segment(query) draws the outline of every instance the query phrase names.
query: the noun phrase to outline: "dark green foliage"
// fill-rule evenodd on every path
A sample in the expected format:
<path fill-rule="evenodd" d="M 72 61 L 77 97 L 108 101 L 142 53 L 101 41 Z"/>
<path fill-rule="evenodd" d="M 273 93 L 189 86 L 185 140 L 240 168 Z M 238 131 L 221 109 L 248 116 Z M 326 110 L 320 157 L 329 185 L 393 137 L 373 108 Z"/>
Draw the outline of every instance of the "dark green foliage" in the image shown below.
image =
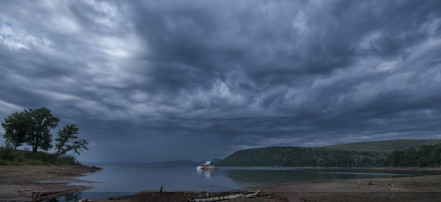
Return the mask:
<path fill-rule="evenodd" d="M 29 111 L 25 110 L 22 112 L 16 112 L 8 116 L 5 120 L 1 125 L 5 129 L 5 133 L 3 135 L 7 142 L 8 143 L 13 145 L 15 149 L 23 144 L 26 140 L 27 135 L 30 128 L 31 118 L 29 115 Z"/>
<path fill-rule="evenodd" d="M 52 154 L 44 152 L 38 152 L 34 153 L 30 151 L 16 150 L 16 149 L 0 147 L 0 165 L 45 165 L 54 162 L 56 157 L 55 154 Z M 63 165 L 67 164 L 69 165 L 78 164 L 75 157 L 71 155 L 63 155 L 58 157 L 55 164 L 59 165 Z"/>
<path fill-rule="evenodd" d="M 390 166 L 397 167 L 434 167 L 441 166 L 441 143 L 436 145 L 427 145 L 419 147 L 412 148 L 402 151 L 394 151 L 388 156 L 387 161 Z"/>
<path fill-rule="evenodd" d="M 42 107 L 35 110 L 31 109 L 20 112 L 16 112 L 7 117 L 1 126 L 5 129 L 5 133 L 3 136 L 7 142 L 13 145 L 15 149 L 25 143 L 31 146 L 34 153 L 36 153 L 39 148 L 46 151 L 52 147 L 51 143 L 52 139 L 51 130 L 55 128 L 58 124 L 59 120 L 60 119 L 52 115 L 50 110 L 44 107 Z"/>
<path fill-rule="evenodd" d="M 56 141 L 57 142 L 55 146 L 56 150 L 57 150 L 56 155 L 56 159 L 58 156 L 65 155 L 67 152 L 72 151 L 79 155 L 80 150 L 84 149 L 88 151 L 88 146 L 87 148 L 88 143 L 87 141 L 83 139 L 77 140 L 78 138 L 77 134 L 79 134 L 79 129 L 73 124 L 69 124 L 71 125 L 66 125 L 63 129 L 58 131 Z"/>
<path fill-rule="evenodd" d="M 55 157 L 55 154 L 52 154 L 44 152 L 36 152 L 36 153 L 29 151 L 18 150 L 10 148 L 6 148 L 0 147 L 0 165 L 40 165 L 49 164 L 49 163 L 54 161 Z"/>
<path fill-rule="evenodd" d="M 236 152 L 217 164 L 223 166 L 270 166 L 293 167 L 309 167 L 307 166 L 316 167 L 365 167 L 384 166 L 385 162 L 386 154 L 379 152 L 360 152 L 339 150 L 327 148 L 315 148 L 293 147 L 269 147 L 265 148 L 243 150 Z"/>
<path fill-rule="evenodd" d="M 52 148 L 52 136 L 51 131 L 59 124 L 59 118 L 52 115 L 51 111 L 48 108 L 42 107 L 35 110 L 31 109 L 13 113 L 1 124 L 5 130 L 5 134 L 2 135 L 6 140 L 6 148 L 0 148 L 0 165 L 12 165 L 35 164 L 44 164 L 60 162 L 71 164 L 76 162 L 74 156 L 64 156 L 67 152 L 72 151 L 76 154 L 79 154 L 82 149 L 88 150 L 87 145 L 87 141 L 82 139 L 78 139 L 78 129 L 74 124 L 66 125 L 63 129 L 58 131 L 56 140 L 57 142 L 55 146 L 56 152 L 55 154 L 51 154 L 43 152 L 38 152 L 39 149 L 46 151 Z M 17 150 L 17 147 L 21 146 L 24 142 L 32 148 L 32 152 Z M 58 157 L 62 158 L 57 160 Z"/>
<path fill-rule="evenodd" d="M 55 164 L 58 165 L 67 165 L 65 164 L 69 165 L 78 164 L 78 162 L 77 162 L 75 157 L 71 155 L 65 155 L 63 156 L 59 156 L 57 159 Z"/>
<path fill-rule="evenodd" d="M 44 162 L 49 163 L 54 161 L 55 155 L 50 153 L 42 152 L 31 152 L 25 151 L 26 157 L 26 158 L 31 159 L 40 160 Z"/>
<path fill-rule="evenodd" d="M 355 151 L 368 151 L 366 152 L 373 151 L 390 153 L 397 150 L 403 150 L 424 145 L 433 145 L 441 143 L 441 139 L 402 139 L 400 140 L 391 140 L 381 141 L 365 142 L 361 142 L 346 144 L 341 144 L 337 145 L 327 146 L 327 148 L 342 150 Z"/>
<path fill-rule="evenodd" d="M 221 166 L 270 166 L 293 167 L 381 167 L 389 166 L 398 167 L 430 167 L 441 166 L 441 144 L 433 145 L 433 143 L 440 142 L 440 140 L 393 140 L 386 141 L 359 143 L 314 148 L 292 147 L 272 147 L 242 150 L 234 153 L 218 163 Z M 407 150 L 400 150 L 390 151 L 390 148 L 403 148 Z M 421 146 L 422 142 L 431 144 Z"/>
<path fill-rule="evenodd" d="M 16 158 L 16 154 L 14 153 L 14 149 L 6 147 L 7 148 L 0 148 L 0 159 L 2 159 L 6 161 L 12 161 Z"/>
<path fill-rule="evenodd" d="M 52 139 L 52 135 L 50 130 L 55 128 L 58 124 L 59 118 L 52 115 L 50 110 L 44 107 L 34 110 L 30 109 L 29 112 L 32 118 L 32 130 L 30 130 L 28 135 L 26 139 L 27 144 L 32 146 L 32 150 L 35 154 L 39 148 L 46 151 L 52 147 L 51 143 Z"/>

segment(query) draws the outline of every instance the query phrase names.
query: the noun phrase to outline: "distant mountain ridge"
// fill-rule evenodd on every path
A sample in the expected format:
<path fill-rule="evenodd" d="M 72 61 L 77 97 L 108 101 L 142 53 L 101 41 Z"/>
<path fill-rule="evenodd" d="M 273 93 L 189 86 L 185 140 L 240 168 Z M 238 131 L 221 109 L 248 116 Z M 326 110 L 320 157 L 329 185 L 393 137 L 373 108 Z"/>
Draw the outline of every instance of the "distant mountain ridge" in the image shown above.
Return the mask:
<path fill-rule="evenodd" d="M 305 167 L 309 166 L 318 167 L 383 167 L 388 165 L 387 159 L 389 154 L 394 151 L 418 147 L 425 145 L 430 145 L 441 144 L 441 139 L 433 139 L 429 140 L 425 139 L 403 139 L 401 140 L 394 140 L 367 142 L 362 142 L 329 146 L 321 147 L 269 147 L 241 150 L 234 153 L 218 163 L 221 166 L 271 166 L 294 167 Z"/>
<path fill-rule="evenodd" d="M 178 160 L 174 161 L 162 161 L 154 162 L 142 163 L 143 166 L 159 167 L 168 166 L 196 166 L 197 164 L 198 163 L 193 161 L 187 160 Z"/>
<path fill-rule="evenodd" d="M 201 164 L 205 163 L 205 161 L 201 161 L 181 160 L 174 160 L 172 161 L 167 161 L 147 162 L 83 162 L 81 163 L 88 164 L 92 164 L 100 166 L 112 166 L 117 165 L 132 166 L 136 166 L 157 167 L 182 167 L 193 166 L 195 167 Z M 211 160 L 215 163 L 220 161 L 222 160 L 216 158 Z"/>
<path fill-rule="evenodd" d="M 102 166 L 136 166 L 155 167 L 160 167 L 179 166 L 193 166 L 197 165 L 197 162 L 188 160 L 177 160 L 175 161 L 168 161 L 148 162 L 81 162 L 84 164 L 88 164 Z"/>

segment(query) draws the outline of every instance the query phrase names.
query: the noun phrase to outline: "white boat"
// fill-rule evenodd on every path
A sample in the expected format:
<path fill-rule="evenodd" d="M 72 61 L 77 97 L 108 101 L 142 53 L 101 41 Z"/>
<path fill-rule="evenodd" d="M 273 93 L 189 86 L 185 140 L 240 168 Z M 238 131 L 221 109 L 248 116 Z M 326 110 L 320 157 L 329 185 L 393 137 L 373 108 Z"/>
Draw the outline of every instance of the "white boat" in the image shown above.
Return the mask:
<path fill-rule="evenodd" d="M 197 169 L 214 169 L 215 167 L 215 166 L 212 161 L 207 161 L 202 165 L 197 166 Z"/>

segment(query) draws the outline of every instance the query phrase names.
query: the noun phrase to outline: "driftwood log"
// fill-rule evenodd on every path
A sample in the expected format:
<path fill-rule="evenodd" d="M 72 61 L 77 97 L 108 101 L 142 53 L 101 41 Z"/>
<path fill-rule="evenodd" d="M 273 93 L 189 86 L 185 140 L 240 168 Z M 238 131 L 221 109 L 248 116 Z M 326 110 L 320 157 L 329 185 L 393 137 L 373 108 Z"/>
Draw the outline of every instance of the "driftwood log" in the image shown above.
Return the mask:
<path fill-rule="evenodd" d="M 250 194 L 245 195 L 243 194 L 237 194 L 225 196 L 218 197 L 214 197 L 203 199 L 191 199 L 187 201 L 191 202 L 208 202 L 219 201 L 232 199 L 241 198 L 252 198 L 259 197 L 260 190 L 257 191 L 257 192 Z"/>

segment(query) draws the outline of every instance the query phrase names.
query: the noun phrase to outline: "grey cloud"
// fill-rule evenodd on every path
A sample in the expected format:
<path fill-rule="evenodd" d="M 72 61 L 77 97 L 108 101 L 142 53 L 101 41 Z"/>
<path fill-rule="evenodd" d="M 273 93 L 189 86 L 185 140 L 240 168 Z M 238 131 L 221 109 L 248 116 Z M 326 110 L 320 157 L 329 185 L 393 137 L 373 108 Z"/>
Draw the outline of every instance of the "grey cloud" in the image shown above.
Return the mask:
<path fill-rule="evenodd" d="M 81 134 L 88 137 L 95 145 L 82 158 L 86 160 L 109 159 L 120 151 L 118 159 L 127 154 L 135 156 L 129 160 L 192 159 L 223 157 L 236 149 L 275 145 L 291 145 L 318 146 L 343 142 L 397 138 L 439 138 L 441 129 L 438 123 L 441 116 L 440 102 L 441 66 L 439 61 L 441 13 L 439 1 L 307 1 L 133 1 L 129 2 L 111 1 L 19 2 L 5 1 L 0 9 L 0 94 L 1 119 L 16 110 L 16 106 L 26 108 L 49 107 L 67 123 L 73 122 L 79 125 Z M 177 148 L 168 152 L 161 148 Z M 196 154 L 196 149 L 208 152 Z"/>

